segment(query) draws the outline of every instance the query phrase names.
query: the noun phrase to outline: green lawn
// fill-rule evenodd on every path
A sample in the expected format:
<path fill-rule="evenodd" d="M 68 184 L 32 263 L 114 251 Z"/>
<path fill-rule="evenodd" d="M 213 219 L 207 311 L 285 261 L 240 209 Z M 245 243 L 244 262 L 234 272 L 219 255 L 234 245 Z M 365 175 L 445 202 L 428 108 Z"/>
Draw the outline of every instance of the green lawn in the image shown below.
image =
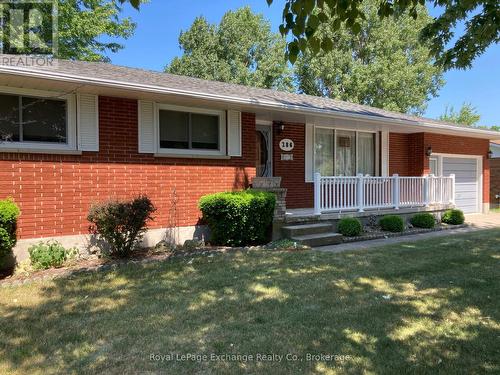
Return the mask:
<path fill-rule="evenodd" d="M 489 230 L 472 234 L 434 239 L 417 243 L 389 246 L 370 251 L 333 254 L 310 252 L 262 252 L 238 253 L 147 265 L 131 265 L 115 271 L 82 275 L 73 278 L 0 289 L 0 374 L 67 373 L 163 373 L 167 374 L 204 373 L 214 374 L 255 373 L 289 374 L 294 373 L 357 373 L 402 374 L 408 373 L 475 374 L 500 372 L 500 230 Z M 165 355 L 172 354 L 254 355 L 246 361 L 189 361 L 150 360 L 151 354 Z M 276 361 L 255 361 L 258 353 L 295 356 Z M 307 353 L 345 356 L 331 359 L 308 360 Z"/>

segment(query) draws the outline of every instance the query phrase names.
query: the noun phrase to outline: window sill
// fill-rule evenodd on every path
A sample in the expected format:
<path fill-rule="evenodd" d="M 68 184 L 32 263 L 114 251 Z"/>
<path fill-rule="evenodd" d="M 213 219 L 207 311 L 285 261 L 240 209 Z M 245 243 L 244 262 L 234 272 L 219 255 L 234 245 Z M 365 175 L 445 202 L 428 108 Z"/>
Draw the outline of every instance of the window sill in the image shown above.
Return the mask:
<path fill-rule="evenodd" d="M 23 153 L 42 154 L 46 154 L 69 155 L 81 155 L 83 151 L 71 149 L 60 149 L 38 148 L 33 148 L 11 147 L 0 147 L 0 153 Z"/>
<path fill-rule="evenodd" d="M 177 158 L 206 159 L 217 159 L 228 160 L 232 157 L 225 155 L 219 155 L 201 154 L 197 154 L 175 153 L 164 153 L 160 152 L 162 153 L 155 153 L 154 156 L 157 157 Z"/>

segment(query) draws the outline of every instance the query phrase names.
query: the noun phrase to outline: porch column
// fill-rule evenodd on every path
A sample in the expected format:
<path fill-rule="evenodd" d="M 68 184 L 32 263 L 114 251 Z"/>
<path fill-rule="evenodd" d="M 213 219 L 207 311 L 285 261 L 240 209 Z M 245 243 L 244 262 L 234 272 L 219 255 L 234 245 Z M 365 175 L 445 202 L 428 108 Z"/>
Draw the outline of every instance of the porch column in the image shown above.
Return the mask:
<path fill-rule="evenodd" d="M 316 215 L 320 215 L 321 213 L 321 174 L 317 172 L 314 175 L 314 214 Z"/>

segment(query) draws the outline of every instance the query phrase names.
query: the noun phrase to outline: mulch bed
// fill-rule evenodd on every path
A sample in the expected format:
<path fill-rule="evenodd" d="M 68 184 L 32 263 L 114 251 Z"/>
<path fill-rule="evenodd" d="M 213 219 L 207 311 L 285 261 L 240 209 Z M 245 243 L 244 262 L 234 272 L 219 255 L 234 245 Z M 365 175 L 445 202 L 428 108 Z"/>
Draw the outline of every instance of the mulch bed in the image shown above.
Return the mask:
<path fill-rule="evenodd" d="M 467 224 L 455 225 L 439 224 L 434 228 L 430 229 L 420 228 L 411 228 L 407 229 L 403 232 L 396 233 L 380 231 L 375 230 L 371 232 L 366 232 L 359 236 L 353 237 L 343 237 L 343 242 L 347 243 L 379 239 L 397 237 L 418 234 L 453 229 L 463 228 L 468 226 Z"/>

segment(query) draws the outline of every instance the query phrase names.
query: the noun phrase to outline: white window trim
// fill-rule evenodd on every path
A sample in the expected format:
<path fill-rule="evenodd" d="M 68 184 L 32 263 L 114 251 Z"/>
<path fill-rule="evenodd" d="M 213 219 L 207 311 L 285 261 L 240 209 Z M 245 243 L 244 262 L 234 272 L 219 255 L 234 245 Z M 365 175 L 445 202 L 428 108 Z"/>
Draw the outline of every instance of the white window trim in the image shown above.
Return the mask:
<path fill-rule="evenodd" d="M 340 127 L 336 127 L 319 125 L 313 125 L 312 138 L 312 164 L 311 169 L 314 175 L 315 169 L 315 161 L 316 157 L 315 153 L 315 149 L 316 129 L 319 128 L 333 130 L 334 132 L 334 156 L 336 153 L 336 130 L 355 132 L 356 134 L 356 155 L 355 160 L 356 172 L 358 165 L 357 155 L 358 149 L 357 145 L 358 141 L 358 133 L 371 133 L 375 135 L 375 151 L 374 157 L 376 162 L 376 156 L 379 152 L 380 143 L 376 141 L 376 137 L 378 136 L 378 131 L 374 130 L 358 130 Z M 313 182 L 313 180 L 306 175 L 305 182 Z M 375 165 L 375 172 L 377 175 L 378 169 L 376 163 Z"/>
<path fill-rule="evenodd" d="M 77 144 L 76 95 L 50 91 L 0 86 L 0 94 L 7 94 L 23 96 L 36 97 L 48 99 L 57 99 L 66 100 L 67 106 L 67 143 L 62 144 L 46 142 L 12 142 L 6 141 L 0 143 L 0 152 L 16 152 L 43 153 L 49 151 L 52 153 L 71 153 L 69 154 L 78 153 Z"/>
<path fill-rule="evenodd" d="M 194 158 L 207 156 L 205 157 L 226 158 L 227 156 L 226 133 L 226 112 L 222 110 L 217 110 L 195 107 L 189 107 L 156 103 L 155 104 L 154 108 L 155 138 L 155 147 L 156 151 L 155 156 L 178 157 L 190 157 Z M 161 110 L 165 110 L 215 115 L 219 116 L 219 150 L 214 150 L 181 149 L 163 148 L 160 147 L 160 135 L 159 112 Z"/>

